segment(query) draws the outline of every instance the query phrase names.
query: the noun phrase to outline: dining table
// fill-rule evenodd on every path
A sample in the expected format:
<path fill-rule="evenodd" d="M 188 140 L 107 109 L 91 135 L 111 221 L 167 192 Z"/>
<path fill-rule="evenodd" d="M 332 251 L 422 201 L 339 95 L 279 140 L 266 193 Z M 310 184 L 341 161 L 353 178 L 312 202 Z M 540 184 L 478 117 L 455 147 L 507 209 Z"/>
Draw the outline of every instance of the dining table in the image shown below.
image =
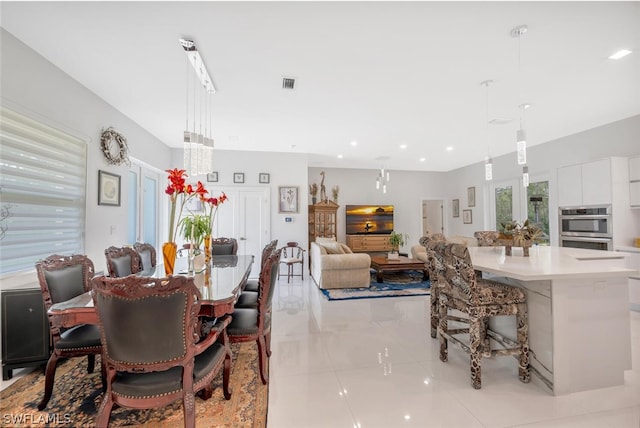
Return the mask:
<path fill-rule="evenodd" d="M 201 271 L 188 272 L 188 257 L 180 257 L 176 260 L 174 275 L 184 275 L 193 276 L 195 283 L 201 294 L 201 305 L 199 315 L 204 317 L 217 318 L 233 313 L 234 305 L 249 275 L 254 259 L 254 255 L 215 255 L 211 260 Z M 48 312 L 52 324 L 56 327 L 69 328 L 81 324 L 98 324 L 98 317 L 94 307 L 91 292 L 86 292 L 71 299 L 52 305 Z M 135 274 L 139 276 L 146 276 L 152 278 L 162 278 L 167 276 L 163 265 L 161 264 Z"/>

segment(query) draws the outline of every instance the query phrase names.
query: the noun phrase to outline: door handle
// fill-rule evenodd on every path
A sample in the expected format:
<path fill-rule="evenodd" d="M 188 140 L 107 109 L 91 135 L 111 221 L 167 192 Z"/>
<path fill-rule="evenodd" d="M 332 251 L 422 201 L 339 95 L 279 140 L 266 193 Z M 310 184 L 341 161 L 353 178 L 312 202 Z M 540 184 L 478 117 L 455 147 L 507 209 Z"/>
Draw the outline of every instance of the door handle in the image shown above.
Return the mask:
<path fill-rule="evenodd" d="M 242 237 L 240 237 L 239 240 L 246 240 L 246 238 Z"/>

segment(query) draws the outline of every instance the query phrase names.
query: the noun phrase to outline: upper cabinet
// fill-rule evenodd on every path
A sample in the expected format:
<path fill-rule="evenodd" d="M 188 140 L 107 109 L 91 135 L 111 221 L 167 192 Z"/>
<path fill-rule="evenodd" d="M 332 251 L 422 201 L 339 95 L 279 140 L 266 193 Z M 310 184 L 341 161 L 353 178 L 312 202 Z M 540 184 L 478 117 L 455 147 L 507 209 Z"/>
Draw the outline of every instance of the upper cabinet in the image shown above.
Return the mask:
<path fill-rule="evenodd" d="M 629 190 L 630 204 L 632 208 L 640 208 L 640 157 L 629 158 Z"/>
<path fill-rule="evenodd" d="M 601 160 L 559 168 L 557 172 L 558 182 L 558 206 L 607 205 L 612 203 L 612 174 L 611 159 L 603 159 Z"/>

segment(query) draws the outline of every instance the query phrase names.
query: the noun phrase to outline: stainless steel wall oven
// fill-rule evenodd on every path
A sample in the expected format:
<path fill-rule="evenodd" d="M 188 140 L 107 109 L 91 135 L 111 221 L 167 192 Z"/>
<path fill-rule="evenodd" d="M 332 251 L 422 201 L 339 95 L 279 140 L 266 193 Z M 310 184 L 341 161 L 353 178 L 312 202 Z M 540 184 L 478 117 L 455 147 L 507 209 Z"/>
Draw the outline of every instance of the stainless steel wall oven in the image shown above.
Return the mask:
<path fill-rule="evenodd" d="M 602 206 L 564 207 L 559 208 L 560 246 L 565 247 L 583 248 L 612 251 L 612 226 L 611 205 L 604 205 Z"/>

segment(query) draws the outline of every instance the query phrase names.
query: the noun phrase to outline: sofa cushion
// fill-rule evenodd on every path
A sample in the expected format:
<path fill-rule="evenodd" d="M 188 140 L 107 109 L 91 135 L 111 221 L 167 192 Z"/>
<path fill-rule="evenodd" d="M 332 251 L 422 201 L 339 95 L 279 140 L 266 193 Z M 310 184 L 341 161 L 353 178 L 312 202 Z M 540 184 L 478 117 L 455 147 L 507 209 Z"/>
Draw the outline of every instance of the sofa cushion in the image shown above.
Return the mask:
<path fill-rule="evenodd" d="M 336 238 L 334 237 L 317 237 L 316 239 L 315 237 L 315 242 L 319 244 L 320 245 L 323 243 L 327 243 L 336 242 Z"/>
<path fill-rule="evenodd" d="M 318 244 L 323 247 L 326 250 L 327 254 L 345 254 L 345 253 L 340 243 L 339 243 L 335 241 L 330 241 L 332 242 L 323 242 Z"/>

